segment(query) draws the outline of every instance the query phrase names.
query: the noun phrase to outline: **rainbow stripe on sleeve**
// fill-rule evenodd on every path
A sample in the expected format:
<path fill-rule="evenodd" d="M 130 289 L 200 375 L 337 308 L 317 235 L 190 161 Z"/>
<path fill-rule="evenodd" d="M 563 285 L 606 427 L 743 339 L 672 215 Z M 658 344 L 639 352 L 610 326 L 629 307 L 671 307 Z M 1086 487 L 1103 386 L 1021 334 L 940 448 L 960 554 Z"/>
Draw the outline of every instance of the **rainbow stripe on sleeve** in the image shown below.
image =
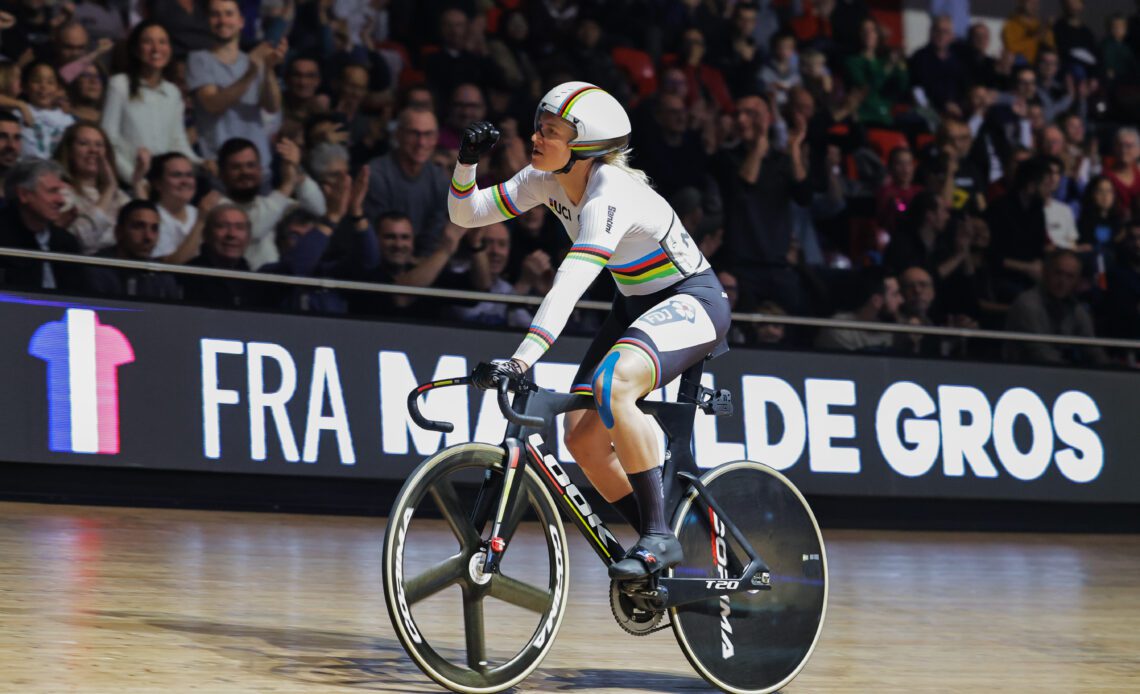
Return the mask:
<path fill-rule="evenodd" d="M 518 217 L 522 212 L 512 200 L 507 192 L 504 184 L 498 184 L 492 190 L 495 202 L 501 214 L 508 219 Z"/>
<path fill-rule="evenodd" d="M 591 244 L 574 244 L 567 254 L 566 260 L 574 259 L 590 263 L 604 268 L 611 257 L 613 252 L 603 247 Z"/>
<path fill-rule="evenodd" d="M 458 199 L 463 199 L 468 197 L 474 192 L 475 184 L 474 179 L 466 184 L 460 184 L 453 178 L 449 189 L 451 195 Z"/>
<path fill-rule="evenodd" d="M 621 265 L 610 265 L 609 269 L 618 283 L 625 285 L 635 285 L 661 278 L 679 274 L 679 271 L 662 248 L 649 254 L 631 262 Z"/>
<path fill-rule="evenodd" d="M 545 351 L 549 349 L 553 344 L 555 339 L 553 335 L 548 331 L 536 325 L 531 325 L 525 337 L 538 345 Z"/>

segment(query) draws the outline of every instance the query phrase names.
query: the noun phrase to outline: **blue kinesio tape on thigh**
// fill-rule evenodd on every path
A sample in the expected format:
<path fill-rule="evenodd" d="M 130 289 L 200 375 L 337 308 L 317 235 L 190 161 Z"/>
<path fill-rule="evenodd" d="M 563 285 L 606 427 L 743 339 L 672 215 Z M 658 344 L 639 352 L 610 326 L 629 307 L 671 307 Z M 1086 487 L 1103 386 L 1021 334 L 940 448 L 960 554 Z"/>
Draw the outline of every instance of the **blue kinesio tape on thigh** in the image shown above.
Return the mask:
<path fill-rule="evenodd" d="M 619 352 L 613 351 L 604 359 L 598 368 L 595 378 L 599 375 L 602 379 L 601 397 L 598 403 L 598 411 L 604 426 L 608 429 L 613 429 L 614 421 L 611 408 L 611 389 L 615 366 L 620 357 Z"/>

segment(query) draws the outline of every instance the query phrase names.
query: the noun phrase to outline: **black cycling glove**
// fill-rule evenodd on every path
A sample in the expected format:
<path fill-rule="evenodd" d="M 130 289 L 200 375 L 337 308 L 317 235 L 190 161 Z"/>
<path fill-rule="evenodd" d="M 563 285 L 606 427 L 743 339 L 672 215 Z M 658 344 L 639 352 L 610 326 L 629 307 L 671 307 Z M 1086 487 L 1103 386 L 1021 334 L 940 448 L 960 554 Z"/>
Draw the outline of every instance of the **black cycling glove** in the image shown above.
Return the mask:
<path fill-rule="evenodd" d="M 480 121 L 470 124 L 464 131 L 462 141 L 459 151 L 458 158 L 459 162 L 466 165 L 478 164 L 479 157 L 492 149 L 499 140 L 500 132 L 493 124 L 487 121 Z"/>
<path fill-rule="evenodd" d="M 471 382 L 480 389 L 494 389 L 503 378 L 514 379 L 521 377 L 525 372 L 524 366 L 511 358 L 510 360 L 497 360 L 489 363 L 485 362 L 480 363 L 476 366 L 471 375 Z"/>

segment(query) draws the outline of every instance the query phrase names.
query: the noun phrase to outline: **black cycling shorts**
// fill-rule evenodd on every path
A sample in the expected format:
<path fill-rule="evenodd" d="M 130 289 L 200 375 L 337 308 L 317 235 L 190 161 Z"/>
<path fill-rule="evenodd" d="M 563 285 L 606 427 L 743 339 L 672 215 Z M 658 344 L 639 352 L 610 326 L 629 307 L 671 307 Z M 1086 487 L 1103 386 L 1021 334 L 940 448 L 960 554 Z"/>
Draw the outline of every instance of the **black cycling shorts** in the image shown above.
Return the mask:
<path fill-rule="evenodd" d="M 654 389 L 664 386 L 693 364 L 704 358 L 724 340 L 731 323 L 731 314 L 728 297 L 711 268 L 686 278 L 667 288 L 650 295 L 638 296 L 618 295 L 611 310 L 589 348 L 572 382 L 572 393 L 592 394 L 596 369 L 609 351 L 619 345 L 639 349 L 648 355 L 655 368 Z"/>

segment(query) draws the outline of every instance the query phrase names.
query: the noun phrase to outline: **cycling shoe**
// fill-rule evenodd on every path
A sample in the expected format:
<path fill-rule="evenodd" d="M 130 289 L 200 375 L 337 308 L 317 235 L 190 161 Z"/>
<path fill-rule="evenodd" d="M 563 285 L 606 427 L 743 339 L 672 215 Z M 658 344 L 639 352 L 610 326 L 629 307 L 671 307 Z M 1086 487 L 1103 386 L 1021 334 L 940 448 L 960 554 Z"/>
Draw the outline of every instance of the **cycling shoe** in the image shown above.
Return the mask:
<path fill-rule="evenodd" d="M 645 577 L 680 563 L 684 557 L 680 541 L 671 533 L 667 535 L 643 535 L 627 553 L 625 558 L 609 567 L 609 578 L 616 580 L 627 580 Z"/>

